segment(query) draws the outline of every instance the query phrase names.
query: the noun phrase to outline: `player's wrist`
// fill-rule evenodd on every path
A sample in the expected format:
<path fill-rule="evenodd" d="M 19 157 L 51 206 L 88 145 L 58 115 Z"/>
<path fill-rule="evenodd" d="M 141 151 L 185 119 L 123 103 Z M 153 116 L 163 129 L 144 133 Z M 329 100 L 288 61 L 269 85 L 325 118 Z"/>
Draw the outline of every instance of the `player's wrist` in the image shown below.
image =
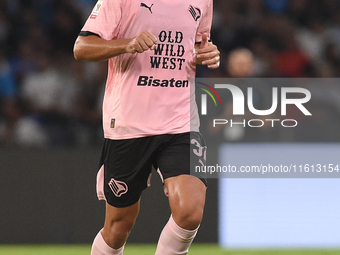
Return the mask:
<path fill-rule="evenodd" d="M 123 54 L 127 53 L 131 53 L 132 50 L 130 45 L 131 39 L 115 39 L 110 42 L 110 47 L 111 57 L 114 57 Z"/>
<path fill-rule="evenodd" d="M 135 42 L 135 38 L 131 38 L 133 39 L 127 39 L 125 47 L 126 54 L 127 53 L 133 54 L 137 52 L 136 51 L 134 44 Z"/>

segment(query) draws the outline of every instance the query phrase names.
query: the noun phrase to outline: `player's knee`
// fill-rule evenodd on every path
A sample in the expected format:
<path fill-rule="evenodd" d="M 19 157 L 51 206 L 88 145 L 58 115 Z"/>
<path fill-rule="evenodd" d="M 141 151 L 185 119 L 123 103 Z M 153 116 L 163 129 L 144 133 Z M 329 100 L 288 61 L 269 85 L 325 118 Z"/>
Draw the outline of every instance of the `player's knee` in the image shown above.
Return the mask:
<path fill-rule="evenodd" d="M 126 241 L 129 235 L 134 223 L 134 221 L 113 221 L 108 224 L 104 224 L 103 234 L 110 243 L 114 243 L 117 247 L 121 247 Z"/>
<path fill-rule="evenodd" d="M 184 206 L 179 210 L 177 210 L 173 212 L 173 217 L 176 223 L 182 228 L 192 230 L 197 228 L 200 224 L 202 220 L 203 214 L 203 207 L 199 206 L 189 207 Z"/>
<path fill-rule="evenodd" d="M 135 219 L 131 217 L 132 218 L 127 217 L 122 220 L 118 221 L 111 221 L 108 226 L 108 227 L 110 230 L 111 231 L 117 231 L 117 229 L 123 233 L 125 232 L 129 232 L 132 228 L 135 222 Z"/>
<path fill-rule="evenodd" d="M 110 232 L 113 234 L 121 236 L 123 239 L 123 237 L 126 238 L 128 237 L 132 228 L 132 226 L 130 225 L 119 225 L 118 227 L 114 227 L 110 229 Z"/>
<path fill-rule="evenodd" d="M 124 240 L 128 237 L 133 226 L 135 222 L 135 218 L 133 217 L 124 217 L 121 219 L 117 220 L 113 219 L 109 221 L 106 221 L 104 227 L 104 231 L 109 237 L 116 238 L 120 240 Z"/>

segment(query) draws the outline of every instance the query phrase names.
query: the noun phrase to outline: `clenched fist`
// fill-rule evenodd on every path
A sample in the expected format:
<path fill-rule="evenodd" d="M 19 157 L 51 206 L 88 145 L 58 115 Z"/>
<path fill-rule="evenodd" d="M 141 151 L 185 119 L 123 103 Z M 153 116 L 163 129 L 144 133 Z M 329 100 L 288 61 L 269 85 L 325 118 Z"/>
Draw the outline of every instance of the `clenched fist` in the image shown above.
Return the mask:
<path fill-rule="evenodd" d="M 156 45 L 155 44 L 157 40 L 157 39 L 153 34 L 146 30 L 142 32 L 132 39 L 131 40 L 127 45 L 126 51 L 129 53 L 137 53 L 135 52 L 141 53 L 149 49 L 155 49 Z"/>

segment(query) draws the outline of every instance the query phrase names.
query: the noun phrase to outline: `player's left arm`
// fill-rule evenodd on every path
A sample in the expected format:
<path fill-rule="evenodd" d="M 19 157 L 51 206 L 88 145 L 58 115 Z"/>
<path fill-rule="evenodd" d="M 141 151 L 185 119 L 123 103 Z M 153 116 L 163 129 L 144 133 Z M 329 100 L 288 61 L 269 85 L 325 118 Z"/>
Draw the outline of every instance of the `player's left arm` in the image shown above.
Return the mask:
<path fill-rule="evenodd" d="M 220 65 L 220 52 L 217 47 L 217 46 L 213 44 L 214 43 L 208 41 L 208 35 L 203 33 L 202 37 L 202 41 L 201 43 L 197 43 L 195 44 L 196 58 L 196 64 L 207 65 L 207 67 L 211 69 L 215 69 L 219 67 Z"/>
<path fill-rule="evenodd" d="M 207 67 L 211 69 L 217 69 L 220 65 L 220 53 L 217 47 L 213 43 L 209 41 L 209 35 L 211 30 L 213 14 L 213 0 L 206 0 L 206 8 L 203 12 L 203 14 L 199 22 L 199 25 L 197 29 L 195 39 L 197 43 L 195 45 L 196 60 L 196 64 L 200 64 L 207 65 Z"/>

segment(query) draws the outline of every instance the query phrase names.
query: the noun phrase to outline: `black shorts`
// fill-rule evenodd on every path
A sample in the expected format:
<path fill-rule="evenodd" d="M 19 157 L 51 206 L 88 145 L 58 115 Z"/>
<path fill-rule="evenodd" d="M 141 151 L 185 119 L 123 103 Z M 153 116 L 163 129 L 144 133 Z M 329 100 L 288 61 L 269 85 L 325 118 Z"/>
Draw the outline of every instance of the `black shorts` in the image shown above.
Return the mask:
<path fill-rule="evenodd" d="M 159 135 L 132 139 L 116 140 L 105 139 L 100 162 L 100 170 L 97 179 L 97 186 L 98 198 L 101 190 L 102 197 L 111 205 L 117 207 L 126 207 L 134 204 L 139 200 L 143 190 L 148 187 L 149 178 L 151 175 L 152 165 L 157 170 L 163 180 L 167 178 L 185 174 L 190 175 L 193 169 L 191 161 L 199 162 L 205 164 L 205 153 L 196 153 L 199 151 L 206 150 L 206 146 L 203 138 L 201 134 L 197 132 L 191 132 L 191 133 Z M 205 176 L 201 175 L 197 176 L 206 184 L 206 180 Z M 101 174 L 103 178 L 99 176 Z"/>

